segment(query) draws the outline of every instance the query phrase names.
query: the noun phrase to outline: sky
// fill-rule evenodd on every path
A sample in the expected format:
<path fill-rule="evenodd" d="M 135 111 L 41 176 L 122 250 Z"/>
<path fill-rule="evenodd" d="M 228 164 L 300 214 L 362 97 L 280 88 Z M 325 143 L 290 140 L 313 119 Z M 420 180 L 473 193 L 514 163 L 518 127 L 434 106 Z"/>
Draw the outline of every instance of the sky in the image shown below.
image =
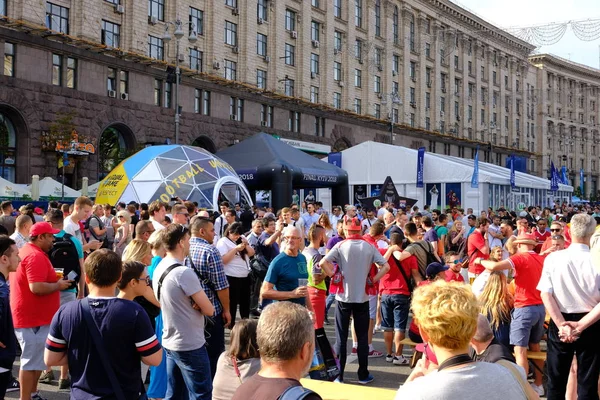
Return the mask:
<path fill-rule="evenodd" d="M 600 0 L 594 0 L 458 0 L 450 0 L 456 4 L 465 8 L 500 28 L 521 27 L 529 27 L 554 23 L 564 23 L 570 21 L 579 21 L 589 19 L 600 19 Z M 583 41 L 576 37 L 569 25 L 565 34 L 555 45 L 543 46 L 535 50 L 539 53 L 549 53 L 595 68 L 600 68 L 600 38 L 592 41 Z"/>

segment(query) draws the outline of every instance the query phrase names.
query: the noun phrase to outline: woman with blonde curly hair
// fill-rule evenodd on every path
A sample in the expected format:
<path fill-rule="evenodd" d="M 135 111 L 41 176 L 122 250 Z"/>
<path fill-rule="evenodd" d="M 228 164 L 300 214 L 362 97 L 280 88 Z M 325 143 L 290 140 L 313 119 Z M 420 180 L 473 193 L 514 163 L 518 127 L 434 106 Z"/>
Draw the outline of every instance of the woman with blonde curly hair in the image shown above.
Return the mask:
<path fill-rule="evenodd" d="M 420 359 L 405 383 L 397 392 L 396 399 L 413 399 L 430 400 L 442 398 L 449 399 L 459 399 L 480 398 L 488 400 L 526 400 L 531 391 L 523 370 L 511 363 L 501 359 L 498 363 L 475 362 L 469 354 L 471 340 L 476 332 L 480 306 L 467 284 L 439 280 L 428 285 L 418 287 L 413 294 L 411 307 L 425 344 L 424 357 Z"/>
<path fill-rule="evenodd" d="M 490 323 L 494 335 L 497 340 L 508 348 L 510 348 L 509 336 L 510 332 L 511 312 L 514 306 L 514 299 L 508 290 L 507 277 L 500 271 L 496 271 L 491 273 L 484 288 L 482 293 L 479 297 L 479 301 L 481 305 L 481 313 L 487 317 Z"/>
<path fill-rule="evenodd" d="M 114 242 L 114 251 L 120 256 L 122 256 L 124 249 L 128 245 L 132 238 L 132 232 L 130 228 L 131 220 L 131 215 L 126 210 L 120 210 L 116 215 L 116 220 L 115 226 L 116 230 Z"/>

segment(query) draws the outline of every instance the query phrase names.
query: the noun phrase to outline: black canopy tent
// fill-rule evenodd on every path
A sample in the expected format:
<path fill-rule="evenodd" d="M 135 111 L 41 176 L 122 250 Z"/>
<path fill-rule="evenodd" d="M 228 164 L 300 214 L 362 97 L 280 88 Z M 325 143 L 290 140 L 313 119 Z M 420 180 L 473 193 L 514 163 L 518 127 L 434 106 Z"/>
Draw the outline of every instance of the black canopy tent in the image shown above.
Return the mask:
<path fill-rule="evenodd" d="M 303 152 L 265 133 L 258 134 L 239 143 L 217 152 L 217 156 L 231 165 L 251 192 L 258 190 L 271 190 L 271 203 L 274 208 L 278 209 L 291 205 L 293 189 L 320 188 L 332 188 L 332 203 L 341 205 L 349 203 L 348 175 L 346 171 Z"/>

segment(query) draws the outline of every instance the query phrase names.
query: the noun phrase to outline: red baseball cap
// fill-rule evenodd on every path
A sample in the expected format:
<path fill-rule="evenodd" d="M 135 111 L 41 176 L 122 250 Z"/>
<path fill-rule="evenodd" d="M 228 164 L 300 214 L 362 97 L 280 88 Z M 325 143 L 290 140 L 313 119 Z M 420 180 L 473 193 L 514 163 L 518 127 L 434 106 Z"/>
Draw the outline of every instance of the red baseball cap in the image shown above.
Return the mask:
<path fill-rule="evenodd" d="M 60 230 L 53 229 L 51 224 L 47 222 L 38 222 L 34 224 L 33 224 L 31 228 L 30 227 L 29 236 L 32 237 L 36 237 L 40 235 L 45 234 L 51 233 L 52 234 L 56 234 L 60 232 Z"/>

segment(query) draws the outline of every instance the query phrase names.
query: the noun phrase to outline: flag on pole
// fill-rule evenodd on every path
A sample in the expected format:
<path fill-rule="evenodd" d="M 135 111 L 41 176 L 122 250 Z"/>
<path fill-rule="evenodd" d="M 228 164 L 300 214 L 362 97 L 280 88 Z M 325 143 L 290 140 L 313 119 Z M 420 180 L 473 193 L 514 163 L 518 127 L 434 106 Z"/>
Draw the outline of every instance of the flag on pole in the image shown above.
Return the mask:
<path fill-rule="evenodd" d="M 567 170 L 566 166 L 563 165 L 561 168 L 561 179 L 563 184 L 568 185 L 569 185 L 569 181 L 567 175 Z"/>
<path fill-rule="evenodd" d="M 516 187 L 515 172 L 515 162 L 514 155 L 511 154 L 510 159 L 510 184 L 511 188 L 515 188 Z"/>
<path fill-rule="evenodd" d="M 558 172 L 553 163 L 553 161 L 551 161 L 551 170 L 550 187 L 552 191 L 558 191 L 559 183 L 559 176 Z"/>
<path fill-rule="evenodd" d="M 584 171 L 582 167 L 580 170 L 580 189 L 581 195 L 583 198 L 584 194 Z"/>
<path fill-rule="evenodd" d="M 423 188 L 424 184 L 424 161 L 425 147 L 421 147 L 418 149 L 417 168 L 417 185 L 416 183 L 417 188 Z"/>
<path fill-rule="evenodd" d="M 476 152 L 474 160 L 474 166 L 473 173 L 471 181 L 471 187 L 474 188 L 478 188 L 479 184 L 479 153 L 478 155 L 479 150 L 479 146 L 478 145 Z"/>

